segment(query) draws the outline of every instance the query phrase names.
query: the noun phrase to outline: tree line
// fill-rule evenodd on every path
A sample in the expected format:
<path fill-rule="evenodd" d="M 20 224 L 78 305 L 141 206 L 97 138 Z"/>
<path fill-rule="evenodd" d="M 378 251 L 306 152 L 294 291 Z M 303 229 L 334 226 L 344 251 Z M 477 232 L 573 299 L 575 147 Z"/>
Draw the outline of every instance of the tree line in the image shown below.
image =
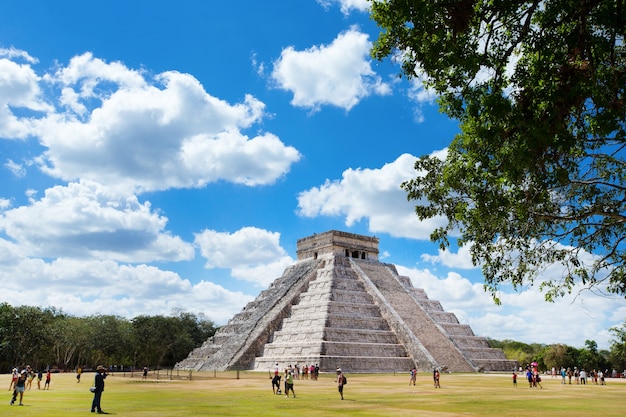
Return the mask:
<path fill-rule="evenodd" d="M 53 307 L 17 306 L 1 303 L 0 308 L 0 373 L 10 371 L 12 367 L 30 365 L 33 369 L 56 368 L 63 370 L 71 370 L 79 366 L 89 369 L 101 364 L 129 367 L 170 367 L 188 356 L 190 351 L 199 346 L 216 332 L 215 324 L 203 316 L 177 309 L 169 316 L 158 315 L 154 316 L 141 315 L 129 320 L 119 316 L 98 314 L 85 317 L 75 317 Z"/>
<path fill-rule="evenodd" d="M 596 341 L 586 339 L 584 348 L 577 348 L 563 344 L 552 344 L 548 345 L 535 343 L 529 344 L 511 340 L 505 340 L 501 341 L 488 339 L 490 347 L 502 349 L 507 359 L 517 360 L 520 365 L 524 366 L 537 361 L 539 370 L 547 370 L 564 368 L 592 370 L 615 370 L 622 375 L 626 369 L 626 321 L 621 326 L 610 329 L 614 336 L 609 350 L 599 350 Z"/>

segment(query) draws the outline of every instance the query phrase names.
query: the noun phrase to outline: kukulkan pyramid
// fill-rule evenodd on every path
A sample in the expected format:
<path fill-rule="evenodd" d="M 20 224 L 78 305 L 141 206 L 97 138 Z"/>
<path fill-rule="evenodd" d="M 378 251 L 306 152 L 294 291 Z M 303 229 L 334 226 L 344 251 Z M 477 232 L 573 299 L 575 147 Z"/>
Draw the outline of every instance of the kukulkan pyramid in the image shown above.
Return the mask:
<path fill-rule="evenodd" d="M 338 365 L 346 372 L 406 372 L 415 365 L 420 369 L 446 368 L 451 372 L 509 371 L 516 367 L 516 361 L 507 360 L 501 350 L 488 347 L 487 339 L 475 335 L 468 325 L 460 324 L 453 313 L 445 312 L 439 302 L 430 300 L 422 289 L 415 288 L 408 277 L 399 276 L 394 265 L 378 262 L 378 238 L 338 231 L 330 231 L 297 240 L 297 263 L 290 267 L 253 301 L 248 304 L 212 337 L 176 366 L 181 369 L 214 371 L 235 370 L 273 370 L 276 363 L 281 366 L 318 364 L 322 372 L 334 371 Z"/>

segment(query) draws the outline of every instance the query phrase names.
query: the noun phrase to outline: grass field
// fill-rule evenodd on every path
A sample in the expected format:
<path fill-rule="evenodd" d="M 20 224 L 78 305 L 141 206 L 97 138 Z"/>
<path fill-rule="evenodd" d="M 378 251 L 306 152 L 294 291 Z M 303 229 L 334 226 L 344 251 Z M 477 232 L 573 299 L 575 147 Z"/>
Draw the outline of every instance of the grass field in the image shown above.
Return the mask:
<path fill-rule="evenodd" d="M 273 395 L 267 373 L 241 372 L 238 380 L 235 373 L 218 373 L 195 374 L 192 381 L 174 381 L 149 378 L 143 381 L 136 373 L 134 379 L 120 374 L 107 377 L 101 406 L 108 414 L 123 416 L 302 416 L 306 415 L 325 416 L 462 416 L 520 416 L 530 414 L 544 416 L 626 416 L 626 380 L 607 379 L 607 385 L 562 385 L 559 378 L 543 377 L 543 389 L 529 388 L 522 375 L 518 379 L 518 387 L 514 390 L 510 374 L 442 374 L 441 389 L 433 388 L 429 374 L 418 374 L 417 386 L 408 386 L 409 374 L 349 375 L 344 392 L 345 401 L 341 401 L 334 383 L 334 375 L 320 375 L 319 381 L 295 380 L 296 398 Z M 50 391 L 37 390 L 35 379 L 33 388 L 24 394 L 24 406 L 10 406 L 9 375 L 0 375 L 0 392 L 4 392 L 0 404 L 0 416 L 14 416 L 61 417 L 93 415 L 89 412 L 92 396 L 88 390 L 94 374 L 84 374 L 82 382 L 77 384 L 74 374 L 53 374 Z"/>

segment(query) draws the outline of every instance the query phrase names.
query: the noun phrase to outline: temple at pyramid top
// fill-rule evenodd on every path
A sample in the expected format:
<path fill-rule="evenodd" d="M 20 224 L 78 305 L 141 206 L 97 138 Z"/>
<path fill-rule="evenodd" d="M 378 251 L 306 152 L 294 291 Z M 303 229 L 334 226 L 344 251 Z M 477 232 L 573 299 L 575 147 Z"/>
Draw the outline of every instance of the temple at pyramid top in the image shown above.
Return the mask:
<path fill-rule="evenodd" d="M 379 251 L 378 246 L 379 240 L 375 237 L 371 237 L 333 230 L 326 232 L 303 238 L 297 241 L 297 256 L 298 260 L 302 260 L 310 258 L 316 259 L 321 256 L 327 255 L 336 256 L 344 256 L 358 259 L 377 260 Z"/>
<path fill-rule="evenodd" d="M 394 265 L 378 262 L 378 238 L 332 230 L 300 239 L 297 243 L 297 261 L 237 314 L 211 338 L 176 366 L 181 369 L 212 370 L 273 370 L 276 364 L 280 366 L 317 364 L 322 372 L 333 372 L 338 366 L 348 372 L 405 372 L 416 366 L 421 370 L 447 369 L 453 372 L 510 371 L 518 365 L 515 361 L 507 360 L 501 350 L 490 348 L 485 338 L 476 336 L 468 325 L 460 324 L 454 314 L 444 311 L 440 303 L 429 299 L 423 289 L 415 288 L 408 277 L 400 276 Z"/>

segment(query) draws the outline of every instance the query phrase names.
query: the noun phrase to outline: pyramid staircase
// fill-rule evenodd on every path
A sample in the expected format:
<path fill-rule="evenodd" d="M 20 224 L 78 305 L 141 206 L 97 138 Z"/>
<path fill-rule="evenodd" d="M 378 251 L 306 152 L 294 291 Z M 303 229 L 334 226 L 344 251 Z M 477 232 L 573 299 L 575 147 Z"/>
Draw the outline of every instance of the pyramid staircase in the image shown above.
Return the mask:
<path fill-rule="evenodd" d="M 292 308 L 291 316 L 284 320 L 281 329 L 275 332 L 272 340 L 265 346 L 262 354 L 255 359 L 254 370 L 273 369 L 274 364 L 319 364 L 321 370 L 332 370 L 339 366 L 350 372 L 380 372 L 392 370 L 409 370 L 414 366 L 414 362 L 389 326 L 350 263 L 350 258 L 341 257 L 327 259 L 323 267 L 317 270 L 317 276 L 309 284 L 308 290 L 301 294 L 298 304 Z"/>
<path fill-rule="evenodd" d="M 236 315 L 212 337 L 176 366 L 182 369 L 208 370 L 249 369 L 261 371 L 273 370 L 277 363 L 281 366 L 318 364 L 322 372 L 333 371 L 338 365 L 346 372 L 405 372 L 415 366 L 420 369 L 445 368 L 453 372 L 509 371 L 518 364 L 506 358 L 501 350 L 490 348 L 485 338 L 474 335 L 470 327 L 459 323 L 455 315 L 444 311 L 440 303 L 429 299 L 423 290 L 413 287 L 409 278 L 398 275 L 395 266 L 376 261 L 378 239 L 334 231 L 298 240 L 299 261 Z"/>

